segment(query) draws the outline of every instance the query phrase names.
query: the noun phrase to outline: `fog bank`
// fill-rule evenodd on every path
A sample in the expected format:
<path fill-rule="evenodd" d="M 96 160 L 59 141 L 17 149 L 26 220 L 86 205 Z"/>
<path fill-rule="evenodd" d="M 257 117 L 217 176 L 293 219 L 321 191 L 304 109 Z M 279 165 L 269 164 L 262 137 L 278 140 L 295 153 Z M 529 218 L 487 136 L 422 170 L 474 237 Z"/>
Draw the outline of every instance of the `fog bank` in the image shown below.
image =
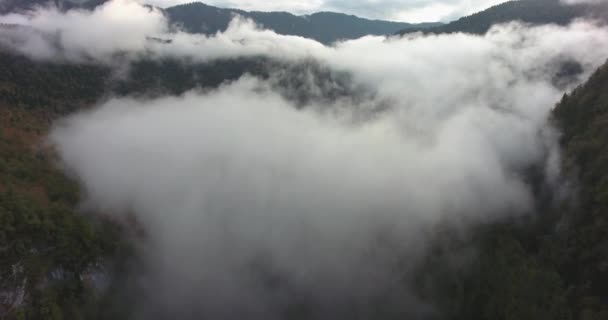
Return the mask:
<path fill-rule="evenodd" d="M 551 26 L 531 27 L 515 23 L 495 27 L 484 36 L 460 34 L 424 36 L 418 33 L 401 38 L 367 37 L 326 47 L 314 41 L 261 30 L 250 22 L 236 19 L 226 32 L 209 37 L 168 30 L 160 13 L 125 1 L 112 1 L 92 13 L 72 12 L 60 17 L 47 10 L 30 17 L 11 17 L 36 30 L 3 28 L 0 39 L 15 50 L 39 59 L 101 62 L 113 66 L 115 59 L 172 58 L 205 63 L 219 58 L 264 57 L 294 66 L 310 60 L 329 70 L 347 73 L 354 86 L 369 93 L 356 98 L 314 99 L 301 106 L 288 97 L 302 93 L 323 93 L 331 83 L 319 82 L 308 68 L 298 74 L 304 85 L 292 88 L 280 88 L 280 71 L 263 80 L 249 75 L 210 91 L 190 91 L 182 96 L 153 99 L 115 98 L 58 122 L 50 136 L 67 172 L 83 184 L 85 209 L 129 221 L 133 217 L 146 233 L 137 244 L 148 268 L 141 271 L 142 293 L 133 299 L 141 303 L 140 318 L 282 319 L 294 312 L 302 317 L 325 319 L 377 316 L 378 309 L 395 316 L 419 318 L 433 311 L 432 305 L 419 300 L 408 285 L 412 270 L 424 255 L 438 225 L 465 231 L 478 224 L 534 213 L 534 198 L 525 172 L 532 167 L 544 167 L 546 184 L 559 182 L 558 135 L 547 122 L 551 109 L 565 91 L 579 83 L 604 61 L 608 46 L 608 31 L 583 20 L 566 27 Z M 108 36 L 117 30 L 102 28 L 125 23 L 134 30 L 124 39 Z M 89 28 L 72 29 L 87 23 L 100 22 L 95 45 Z M 564 65 L 580 65 L 580 73 L 563 73 Z M 127 16 L 109 14 L 124 7 L 134 11 Z"/>

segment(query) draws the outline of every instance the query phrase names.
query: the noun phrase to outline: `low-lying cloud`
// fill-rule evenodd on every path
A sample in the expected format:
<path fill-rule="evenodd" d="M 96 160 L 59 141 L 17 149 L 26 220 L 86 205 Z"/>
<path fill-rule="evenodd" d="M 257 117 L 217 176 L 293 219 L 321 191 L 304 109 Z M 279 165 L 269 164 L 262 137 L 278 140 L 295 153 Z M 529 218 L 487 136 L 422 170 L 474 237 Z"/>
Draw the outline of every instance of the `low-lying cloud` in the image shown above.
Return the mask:
<path fill-rule="evenodd" d="M 161 12 L 157 9 L 142 6 L 133 1 L 127 0 L 111 0 L 91 11 L 77 10 L 62 12 L 53 7 L 40 7 L 28 14 L 10 14 L 6 16 L 0 16 L 0 23 L 15 26 L 11 27 L 0 28 L 0 45 L 8 47 L 36 59 L 63 59 L 68 61 L 94 59 L 109 63 L 115 57 L 122 54 L 131 54 L 144 51 L 150 41 L 147 37 L 167 32 L 167 21 Z"/>
<path fill-rule="evenodd" d="M 608 31 L 584 21 L 565 27 L 552 26 L 530 27 L 516 23 L 495 27 L 484 36 L 460 34 L 424 36 L 416 33 L 403 38 L 366 37 L 327 47 L 307 39 L 278 35 L 237 19 L 226 32 L 210 37 L 167 31 L 156 12 L 146 9 L 154 24 L 139 17 L 130 42 L 101 36 L 95 50 L 89 50 L 83 34 L 60 31 L 61 51 L 47 55 L 46 59 L 92 59 L 112 64 L 112 55 L 181 58 L 205 63 L 214 59 L 261 56 L 293 65 L 312 60 L 323 68 L 348 74 L 355 85 L 372 93 L 357 99 L 311 100 L 301 107 L 278 87 L 275 73 L 268 80 L 247 76 L 212 91 L 190 91 L 182 96 L 153 99 L 117 98 L 104 102 L 92 110 L 78 113 L 58 123 L 50 136 L 68 172 L 80 181 L 86 193 L 86 208 L 124 218 L 134 216 L 146 233 L 139 246 L 149 266 L 142 276 L 147 294 L 142 318 L 250 318 L 281 319 L 295 309 L 313 305 L 310 318 L 332 319 L 352 316 L 373 317 L 378 304 L 396 314 L 417 317 L 429 311 L 406 285 L 408 274 L 423 254 L 437 224 L 461 228 L 534 212 L 534 198 L 524 172 L 531 167 L 546 167 L 546 181 L 557 181 L 559 157 L 555 131 L 547 124 L 550 111 L 565 89 L 572 88 L 604 61 L 608 46 Z M 571 75 L 566 82 L 555 80 L 563 64 L 580 64 L 583 73 Z M 70 28 L 66 24 L 31 22 L 43 35 Z M 312 82 L 292 90 L 323 92 L 323 82 Z M 118 17 L 103 21 L 96 10 L 86 18 L 112 25 Z M 98 10 L 106 10 L 129 2 L 115 1 Z M 36 56 L 14 44 L 13 49 Z"/>

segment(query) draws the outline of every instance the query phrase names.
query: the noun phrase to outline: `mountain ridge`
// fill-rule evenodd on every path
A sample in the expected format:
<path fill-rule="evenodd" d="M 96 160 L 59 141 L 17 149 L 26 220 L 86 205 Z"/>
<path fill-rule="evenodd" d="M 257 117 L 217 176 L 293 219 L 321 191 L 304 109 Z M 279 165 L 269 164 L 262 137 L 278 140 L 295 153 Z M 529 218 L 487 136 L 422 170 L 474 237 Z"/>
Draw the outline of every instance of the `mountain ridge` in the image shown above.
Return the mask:
<path fill-rule="evenodd" d="M 219 31 L 225 31 L 235 14 L 252 20 L 256 23 L 279 34 L 300 36 L 316 40 L 327 45 L 338 40 L 356 39 L 368 35 L 389 35 L 405 28 L 424 28 L 438 25 L 438 23 L 423 23 L 417 24 L 380 20 L 372 20 L 342 13 L 323 11 L 305 15 L 297 15 L 287 12 L 246 11 L 241 9 L 221 8 L 213 6 L 200 2 L 192 2 L 163 9 L 169 18 L 170 23 L 192 33 L 214 34 Z"/>
<path fill-rule="evenodd" d="M 283 11 L 249 11 L 233 8 L 221 8 L 197 1 L 164 8 L 159 8 L 167 17 L 171 25 L 192 33 L 199 33 L 209 35 L 226 30 L 230 22 L 237 15 L 252 20 L 257 24 L 280 34 L 306 37 L 327 44 L 340 40 L 347 40 L 354 39 L 369 35 L 391 35 L 400 30 L 412 28 L 421 29 L 437 26 L 441 24 L 437 22 L 419 23 L 415 24 L 411 23 L 362 18 L 354 15 L 328 11 L 322 11 L 304 15 L 297 15 Z M 40 6 L 53 6 L 62 11 L 74 9 L 80 9 L 91 10 L 109 0 L 86 0 L 82 1 L 66 0 L 6 0 L 0 3 L 0 15 L 18 12 L 25 12 Z"/>
<path fill-rule="evenodd" d="M 495 24 L 505 23 L 513 21 L 519 21 L 533 25 L 551 24 L 566 25 L 579 18 L 590 18 L 604 22 L 608 22 L 608 4 L 604 3 L 593 3 L 565 4 L 560 0 L 512 0 L 491 7 L 485 10 L 466 16 L 445 24 L 424 29 L 420 28 L 412 28 L 400 30 L 397 34 L 402 35 L 409 33 L 418 32 L 437 34 L 460 32 L 476 34 L 484 34 Z"/>

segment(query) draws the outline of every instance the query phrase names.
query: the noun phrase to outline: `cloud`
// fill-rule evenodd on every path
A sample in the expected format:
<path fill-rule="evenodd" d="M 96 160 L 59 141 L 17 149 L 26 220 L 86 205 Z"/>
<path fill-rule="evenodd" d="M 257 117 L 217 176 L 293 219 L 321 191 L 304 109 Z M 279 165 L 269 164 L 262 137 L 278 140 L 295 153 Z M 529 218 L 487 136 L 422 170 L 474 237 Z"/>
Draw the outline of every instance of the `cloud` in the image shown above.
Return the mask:
<path fill-rule="evenodd" d="M 111 61 L 114 56 L 125 53 L 142 52 L 149 41 L 147 37 L 165 32 L 167 27 L 166 19 L 160 11 L 142 6 L 133 1 L 125 0 L 114 0 L 108 2 L 91 12 L 76 10 L 63 13 L 52 7 L 48 8 L 39 8 L 30 14 L 12 14 L 5 16 L 0 16 L 0 23 L 24 26 L 20 28 L 0 28 L 0 44 L 11 47 L 22 53 L 38 59 L 52 59 L 63 58 L 69 60 L 82 60 L 86 58 L 93 58 L 107 62 Z"/>
<path fill-rule="evenodd" d="M 400 271 L 406 273 L 424 245 L 427 232 L 442 220 L 457 222 L 493 219 L 498 216 L 530 211 L 531 202 L 526 185 L 507 167 L 522 165 L 542 158 L 536 127 L 514 115 L 503 116 L 490 110 L 464 110 L 455 116 L 419 123 L 441 122 L 417 135 L 390 112 L 376 120 L 355 125 L 340 115 L 319 115 L 316 108 L 298 110 L 259 80 L 245 78 L 209 94 L 192 92 L 182 97 L 143 101 L 128 99 L 111 100 L 95 111 L 74 116 L 53 132 L 52 137 L 69 171 L 76 174 L 87 193 L 90 208 L 119 215 L 134 214 L 148 235 L 149 290 L 157 293 L 150 309 L 170 302 L 169 313 L 187 310 L 223 318 L 248 314 L 256 318 L 280 318 L 280 311 L 292 304 L 299 294 L 310 295 L 313 305 L 347 313 L 346 305 L 382 296 L 399 274 L 390 272 L 405 253 L 409 262 Z M 531 138 L 528 154 L 501 156 L 499 148 L 520 148 L 512 144 Z M 279 278 L 277 287 L 263 283 L 265 275 Z M 514 134 L 500 138 L 494 132 L 508 130 Z"/>
<path fill-rule="evenodd" d="M 159 33 L 171 43 L 135 40 L 136 45 L 97 44 L 113 55 L 107 47 L 153 57 L 186 58 L 204 63 L 218 58 L 262 56 L 296 66 L 311 60 L 330 71 L 347 73 L 354 86 L 372 92 L 357 99 L 312 99 L 304 107 L 287 98 L 306 91 L 323 93 L 325 84 L 309 69 L 297 73 L 311 82 L 289 94 L 277 86 L 284 74 L 274 71 L 267 80 L 247 76 L 209 92 L 192 91 L 182 96 L 153 99 L 114 98 L 90 110 L 73 115 L 57 124 L 50 136 L 67 170 L 83 185 L 89 210 L 110 213 L 123 220 L 133 215 L 147 233 L 140 243 L 141 253 L 148 263 L 140 275 L 144 282 L 144 318 L 207 317 L 226 319 L 256 318 L 281 319 L 293 308 L 313 306 L 311 318 L 330 319 L 369 315 L 378 307 L 414 317 L 429 311 L 405 283 L 422 255 L 438 224 L 461 228 L 533 212 L 534 200 L 523 172 L 533 166 L 546 166 L 558 156 L 556 137 L 546 118 L 564 90 L 555 86 L 555 72 L 562 64 L 575 62 L 583 66 L 583 78 L 602 63 L 608 50 L 608 31 L 582 21 L 567 27 L 547 26 L 530 28 L 516 23 L 495 27 L 485 36 L 458 34 L 430 36 L 415 34 L 402 38 L 367 37 L 327 47 L 310 40 L 256 29 L 250 22 L 235 21 L 226 32 L 210 37 L 180 33 Z M 65 50 L 83 50 L 79 42 L 64 39 Z"/>
<path fill-rule="evenodd" d="M 120 59 L 135 59 L 145 56 L 170 57 L 188 57 L 203 62 L 219 58 L 267 55 L 284 60 L 305 59 L 311 57 L 339 60 L 334 47 L 326 47 L 312 40 L 294 36 L 278 35 L 272 31 L 259 29 L 251 21 L 235 19 L 226 31 L 213 36 L 186 33 L 178 30 L 169 30 L 166 19 L 160 11 L 139 5 L 130 0 L 113 0 L 91 12 L 83 11 L 70 11 L 62 14 L 53 9 L 40 9 L 29 15 L 10 15 L 0 17 L 0 23 L 20 25 L 20 28 L 0 28 L 0 43 L 30 57 L 47 59 L 88 60 L 111 64 Z M 373 42 L 384 48 L 385 39 L 381 37 L 368 37 L 354 42 L 346 42 L 337 46 L 346 49 L 359 43 Z M 578 23 L 570 33 L 591 31 L 587 38 L 594 38 L 598 33 L 593 25 Z M 354 52 L 353 64 L 358 64 L 358 52 Z M 525 44 L 528 39 L 517 39 Z M 535 38 L 540 38 L 540 34 L 534 34 Z M 564 50 L 573 51 L 561 45 Z M 590 53 L 591 57 L 601 55 Z M 437 55 L 429 51 L 432 57 Z M 383 56 L 379 51 L 377 57 Z"/>
<path fill-rule="evenodd" d="M 315 41 L 294 36 L 284 36 L 280 42 L 276 41 L 277 34 L 267 30 L 260 30 L 250 21 L 235 19 L 225 32 L 211 37 L 176 31 L 170 31 L 165 18 L 159 10 L 142 6 L 130 0 L 112 0 L 92 11 L 72 11 L 62 13 L 53 8 L 40 8 L 29 15 L 15 14 L 0 17 L 0 23 L 16 26 L 8 28 L 0 28 L 0 44 L 32 58 L 49 60 L 90 61 L 111 64 L 124 60 L 135 59 L 148 55 L 181 57 L 190 56 L 201 61 L 234 56 L 253 56 L 262 54 L 277 48 L 277 54 L 289 57 L 310 55 L 310 51 L 324 47 Z"/>

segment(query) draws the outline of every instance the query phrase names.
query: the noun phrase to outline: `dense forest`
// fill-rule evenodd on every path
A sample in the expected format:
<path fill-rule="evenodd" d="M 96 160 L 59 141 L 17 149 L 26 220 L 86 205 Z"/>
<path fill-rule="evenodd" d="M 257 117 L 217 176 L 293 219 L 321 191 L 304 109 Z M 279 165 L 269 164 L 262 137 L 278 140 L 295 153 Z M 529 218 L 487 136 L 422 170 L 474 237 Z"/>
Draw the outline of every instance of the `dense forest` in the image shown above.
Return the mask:
<path fill-rule="evenodd" d="M 3 55 L 0 61 L 0 93 L 0 223 L 0 315 L 9 319 L 90 319 L 82 312 L 93 301 L 95 284 L 94 277 L 104 268 L 111 268 L 111 258 L 119 252 L 120 238 L 117 226 L 106 221 L 94 221 L 78 212 L 79 190 L 75 183 L 59 172 L 53 161 L 53 153 L 44 146 L 44 137 L 50 125 L 51 120 L 66 112 L 90 104 L 102 87 L 103 73 L 95 68 L 83 66 L 51 65 L 38 65 L 26 59 Z M 24 303 L 28 308 L 19 308 Z"/>
<path fill-rule="evenodd" d="M 583 307 L 583 314 L 590 319 L 602 319 L 608 317 L 606 306 L 608 276 L 607 261 L 608 238 L 606 217 L 603 216 L 608 205 L 606 185 L 608 174 L 606 170 L 606 158 L 608 133 L 605 125 L 608 109 L 608 64 L 604 64 L 589 80 L 586 84 L 565 95 L 556 108 L 554 114 L 558 127 L 563 131 L 562 144 L 565 155 L 564 167 L 577 181 L 576 187 L 579 198 L 577 207 L 568 220 L 568 227 L 565 232 L 563 243 L 566 258 L 561 270 L 567 280 L 574 284 L 572 291 L 579 308 Z"/>
<path fill-rule="evenodd" d="M 569 183 L 569 197 L 546 202 L 546 191 L 537 190 L 538 207 L 539 215 L 531 219 L 513 220 L 480 227 L 468 241 L 476 243 L 479 249 L 479 256 L 466 271 L 444 270 L 446 254 L 462 246 L 462 242 L 439 242 L 435 253 L 429 257 L 427 279 L 422 287 L 431 295 L 440 294 L 452 319 L 608 319 L 607 291 L 608 275 L 608 236 L 604 214 L 607 206 L 606 185 L 608 174 L 605 161 L 608 138 L 606 123 L 608 108 L 608 62 L 594 73 L 587 83 L 566 94 L 553 110 L 553 122 L 562 132 L 560 140 L 564 153 L 562 161 L 563 173 Z M 552 198 L 560 192 L 551 189 Z M 437 288 L 432 283 L 441 283 Z"/>

